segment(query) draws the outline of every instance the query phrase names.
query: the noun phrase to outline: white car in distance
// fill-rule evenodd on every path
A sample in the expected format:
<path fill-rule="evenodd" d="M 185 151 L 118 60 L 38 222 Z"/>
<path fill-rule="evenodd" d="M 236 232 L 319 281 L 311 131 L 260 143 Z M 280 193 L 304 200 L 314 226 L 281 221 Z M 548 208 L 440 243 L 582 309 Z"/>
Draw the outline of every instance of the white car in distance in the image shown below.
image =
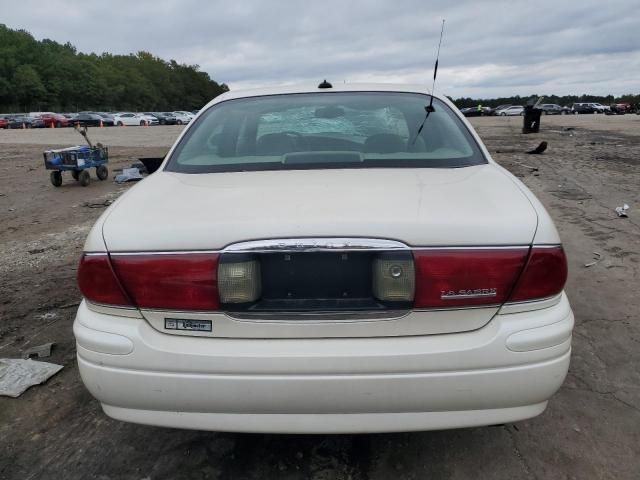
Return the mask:
<path fill-rule="evenodd" d="M 128 112 L 113 113 L 115 127 L 116 126 L 135 126 L 156 125 L 159 123 L 157 118 L 151 116 L 138 113 Z"/>
<path fill-rule="evenodd" d="M 524 115 L 524 111 L 525 111 L 523 106 L 509 106 L 509 107 L 496 111 L 496 115 L 501 116 L 519 116 Z"/>
<path fill-rule="evenodd" d="M 192 113 L 184 111 L 175 111 L 173 112 L 172 112 L 175 116 L 177 120 L 177 124 L 181 125 L 190 123 L 193 118 L 195 117 Z"/>
<path fill-rule="evenodd" d="M 77 276 L 83 297 L 74 323 L 79 369 L 84 384 L 112 418 L 151 425 L 224 431 L 299 433 L 383 432 L 456 428 L 512 422 L 540 415 L 564 380 L 569 366 L 574 318 L 564 290 L 568 267 L 558 233 L 537 197 L 493 159 L 472 127 L 445 96 L 431 96 L 423 88 L 404 85 L 323 85 L 228 92 L 215 98 L 181 134 L 157 172 L 135 185 L 101 216 L 87 237 Z"/>

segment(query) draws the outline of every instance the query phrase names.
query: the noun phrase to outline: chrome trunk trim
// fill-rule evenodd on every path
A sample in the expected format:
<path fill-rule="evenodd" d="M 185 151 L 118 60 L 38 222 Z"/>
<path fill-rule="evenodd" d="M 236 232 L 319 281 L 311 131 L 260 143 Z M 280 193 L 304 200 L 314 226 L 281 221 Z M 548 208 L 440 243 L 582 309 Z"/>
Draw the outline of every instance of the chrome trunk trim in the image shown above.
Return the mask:
<path fill-rule="evenodd" d="M 307 321 L 320 322 L 324 321 L 333 322 L 363 320 L 389 320 L 401 318 L 410 313 L 410 310 L 387 310 L 385 311 L 347 311 L 333 312 L 329 311 L 323 312 L 274 312 L 224 311 L 225 315 L 236 320 L 253 321 L 285 322 L 296 321 Z"/>
<path fill-rule="evenodd" d="M 222 250 L 222 253 L 236 253 L 247 252 L 258 253 L 262 252 L 266 253 L 271 252 L 307 252 L 330 251 L 356 251 L 360 250 L 375 251 L 404 250 L 410 250 L 409 246 L 399 241 L 383 239 L 340 237 L 311 237 L 307 238 L 291 238 L 260 240 L 241 242 L 229 245 Z"/>

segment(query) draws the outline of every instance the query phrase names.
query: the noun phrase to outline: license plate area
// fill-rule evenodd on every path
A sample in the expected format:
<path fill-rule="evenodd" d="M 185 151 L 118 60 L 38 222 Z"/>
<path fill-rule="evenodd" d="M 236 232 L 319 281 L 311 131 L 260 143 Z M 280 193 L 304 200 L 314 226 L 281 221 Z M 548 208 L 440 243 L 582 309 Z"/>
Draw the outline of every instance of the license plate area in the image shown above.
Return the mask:
<path fill-rule="evenodd" d="M 382 302 L 373 297 L 373 278 L 372 263 L 378 252 L 370 251 L 320 251 L 318 252 L 278 252 L 256 253 L 251 255 L 260 263 L 261 296 L 257 301 L 249 304 L 227 304 L 222 307 L 229 311 L 264 312 L 335 312 L 382 311 L 390 309 L 405 309 L 411 306 L 411 302 Z"/>

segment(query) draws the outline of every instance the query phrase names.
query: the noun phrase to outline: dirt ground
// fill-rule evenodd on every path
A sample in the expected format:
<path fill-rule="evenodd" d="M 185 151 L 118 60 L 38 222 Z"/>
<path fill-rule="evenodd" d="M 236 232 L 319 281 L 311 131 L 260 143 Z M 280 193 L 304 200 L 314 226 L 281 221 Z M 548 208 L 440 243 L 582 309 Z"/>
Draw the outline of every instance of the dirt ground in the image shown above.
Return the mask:
<path fill-rule="evenodd" d="M 284 436 L 217 433 L 164 429 L 122 423 L 109 419 L 79 381 L 71 324 L 80 295 L 75 284 L 76 265 L 88 229 L 105 208 L 100 205 L 130 187 L 92 178 L 92 185 L 84 189 L 66 175 L 62 188 L 52 188 L 42 164 L 42 151 L 45 146 L 81 144 L 81 138 L 70 129 L 0 131 L 0 357 L 17 358 L 25 348 L 47 342 L 57 342 L 50 361 L 64 365 L 64 369 L 45 384 L 31 388 L 18 399 L 0 397 L 0 479 L 168 479 L 207 478 L 420 479 L 424 478 L 569 479 L 640 479 L 640 235 L 640 115 L 544 117 L 540 134 L 521 135 L 521 118 L 477 118 L 472 121 L 496 160 L 522 179 L 549 209 L 561 234 L 569 257 L 570 275 L 567 289 L 576 317 L 572 361 L 568 378 L 543 415 L 528 421 L 496 427 L 404 434 L 321 436 Z M 111 146 L 111 170 L 129 166 L 137 156 L 162 156 L 180 132 L 180 127 L 92 129 L 92 139 Z M 550 145 L 543 155 L 522 154 L 544 139 Z M 630 218 L 617 218 L 614 207 L 628 203 Z M 596 252 L 602 256 L 597 265 L 586 267 Z"/>

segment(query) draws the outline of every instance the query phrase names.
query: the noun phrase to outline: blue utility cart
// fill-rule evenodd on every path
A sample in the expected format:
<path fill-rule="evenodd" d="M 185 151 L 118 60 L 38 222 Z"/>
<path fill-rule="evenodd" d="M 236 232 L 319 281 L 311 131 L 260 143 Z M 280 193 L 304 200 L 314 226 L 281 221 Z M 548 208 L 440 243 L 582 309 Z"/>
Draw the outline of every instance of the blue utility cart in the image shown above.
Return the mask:
<path fill-rule="evenodd" d="M 75 146 L 62 149 L 48 150 L 43 153 L 45 166 L 46 170 L 52 170 L 50 177 L 51 183 L 56 187 L 62 186 L 62 172 L 67 171 L 71 172 L 72 177 L 83 186 L 88 186 L 91 178 L 88 170 L 95 167 L 97 179 L 104 180 L 108 178 L 108 170 L 106 166 L 108 162 L 108 147 L 99 144 L 93 145 L 88 138 L 86 132 L 86 126 L 82 130 L 75 128 L 86 140 L 89 145 L 83 146 Z"/>

